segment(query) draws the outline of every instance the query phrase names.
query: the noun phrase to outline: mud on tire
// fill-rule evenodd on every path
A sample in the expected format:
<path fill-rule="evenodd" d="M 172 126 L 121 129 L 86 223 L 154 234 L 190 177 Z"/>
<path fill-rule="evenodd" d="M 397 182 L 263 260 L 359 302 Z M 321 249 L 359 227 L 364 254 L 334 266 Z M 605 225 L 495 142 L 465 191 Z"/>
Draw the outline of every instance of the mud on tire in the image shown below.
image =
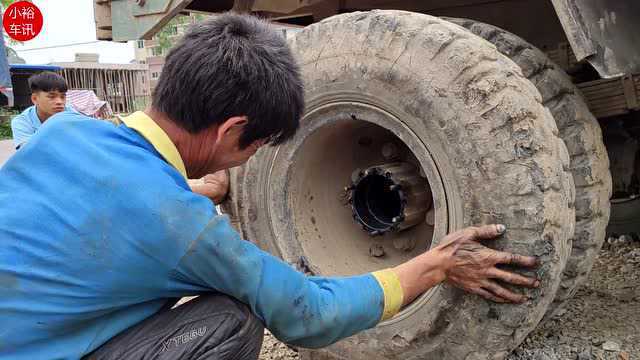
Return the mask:
<path fill-rule="evenodd" d="M 468 226 L 489 223 L 505 223 L 508 229 L 506 236 L 489 243 L 491 247 L 540 257 L 542 265 L 532 273 L 543 281 L 540 289 L 528 291 L 531 300 L 521 305 L 502 305 L 489 302 L 444 284 L 425 294 L 389 321 L 314 353 L 303 353 L 303 357 L 341 359 L 503 359 L 537 325 L 556 293 L 571 245 L 574 222 L 574 185 L 569 169 L 569 157 L 550 113 L 544 108 L 540 94 L 518 67 L 489 43 L 458 26 L 435 17 L 399 11 L 372 11 L 339 15 L 310 26 L 298 33 L 291 44 L 301 68 L 305 84 L 307 111 L 293 140 L 276 148 L 263 149 L 243 167 L 241 181 L 233 185 L 232 205 L 245 237 L 303 270 L 321 274 L 336 274 L 332 266 L 317 266 L 308 250 L 313 242 L 329 240 L 313 232 L 343 210 L 326 208 L 309 219 L 297 213 L 311 211 L 318 200 L 298 177 L 297 168 L 324 166 L 321 155 L 299 165 L 301 150 L 323 127 L 384 117 L 389 131 L 407 143 L 422 165 L 431 161 L 434 171 L 426 171 L 434 196 L 434 207 L 439 213 L 429 246 L 433 246 L 448 232 Z M 353 157 L 329 137 L 323 149 L 327 160 L 337 152 L 336 162 Z M 335 172 L 314 174 L 329 184 Z M 348 262 L 337 248 L 332 259 L 337 263 Z M 369 271 L 380 268 L 385 260 L 372 259 Z M 338 137 L 358 134 L 334 131 L 327 134 Z M 332 244 L 351 241 L 347 235 Z M 327 197 L 320 199 L 324 204 L 334 201 Z"/>
<path fill-rule="evenodd" d="M 535 85 L 542 95 L 543 103 L 550 111 L 556 121 L 560 136 L 567 146 L 570 157 L 570 166 L 576 188 L 576 224 L 571 253 L 562 277 L 560 288 L 545 317 L 549 317 L 574 295 L 579 285 L 586 280 L 605 238 L 605 232 L 609 220 L 612 185 L 607 152 L 603 142 L 601 130 L 596 118 L 592 115 L 579 91 L 565 72 L 538 49 L 521 38 L 495 26 L 467 19 L 445 18 L 447 20 L 464 27 L 495 45 L 499 51 L 514 61 L 522 70 L 524 75 Z"/>

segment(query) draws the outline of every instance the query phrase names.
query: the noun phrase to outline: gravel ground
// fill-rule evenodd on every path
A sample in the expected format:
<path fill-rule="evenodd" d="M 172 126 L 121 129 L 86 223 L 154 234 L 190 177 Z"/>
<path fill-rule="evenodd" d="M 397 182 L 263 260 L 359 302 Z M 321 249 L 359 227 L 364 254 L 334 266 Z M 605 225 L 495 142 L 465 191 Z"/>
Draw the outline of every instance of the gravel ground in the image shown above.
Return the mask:
<path fill-rule="evenodd" d="M 261 360 L 286 360 L 299 359 L 298 353 L 292 349 L 288 348 L 287 346 L 280 342 L 267 331 L 265 331 L 265 336 L 263 344 L 259 358 Z"/>
<path fill-rule="evenodd" d="M 508 359 L 513 360 L 562 360 L 567 359 L 590 360 L 619 360 L 640 359 L 640 242 L 606 244 L 607 248 L 602 250 L 588 281 L 559 315 L 547 323 L 538 327 Z"/>
<path fill-rule="evenodd" d="M 588 281 L 560 313 L 555 318 L 540 326 L 509 356 L 507 360 L 640 360 L 640 242 L 614 242 L 606 245 L 601 252 Z M 298 354 L 266 332 L 264 343 L 260 357 L 261 360 L 288 360 L 299 359 Z"/>

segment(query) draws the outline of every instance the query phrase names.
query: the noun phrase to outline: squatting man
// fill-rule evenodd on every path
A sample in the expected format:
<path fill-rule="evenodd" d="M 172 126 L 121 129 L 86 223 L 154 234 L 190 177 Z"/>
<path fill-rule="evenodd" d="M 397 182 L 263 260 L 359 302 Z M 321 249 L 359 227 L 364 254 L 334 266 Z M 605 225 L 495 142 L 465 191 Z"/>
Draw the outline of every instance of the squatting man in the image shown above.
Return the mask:
<path fill-rule="evenodd" d="M 534 268 L 537 258 L 493 250 L 481 245 L 482 240 L 495 238 L 507 231 L 503 225 L 489 225 L 462 229 L 441 239 L 438 246 L 398 266 L 371 273 L 347 277 L 308 277 L 239 236 L 226 217 L 218 215 L 211 200 L 190 190 L 186 180 L 243 164 L 263 146 L 282 144 L 296 133 L 304 109 L 303 84 L 294 59 L 284 39 L 264 21 L 247 16 L 224 14 L 194 25 L 169 53 L 148 109 L 125 117 L 120 125 L 90 119 L 78 113 L 61 112 L 50 125 L 43 127 L 0 171 L 0 317 L 6 331 L 0 330 L 0 359 L 257 359 L 265 326 L 280 340 L 300 347 L 320 348 L 371 327 L 392 316 L 426 290 L 445 282 L 498 303 L 521 303 L 527 297 L 507 289 L 500 282 L 529 287 L 538 287 L 540 281 L 495 267 L 502 264 Z M 176 307 L 176 299 L 200 294 L 198 298 Z"/>

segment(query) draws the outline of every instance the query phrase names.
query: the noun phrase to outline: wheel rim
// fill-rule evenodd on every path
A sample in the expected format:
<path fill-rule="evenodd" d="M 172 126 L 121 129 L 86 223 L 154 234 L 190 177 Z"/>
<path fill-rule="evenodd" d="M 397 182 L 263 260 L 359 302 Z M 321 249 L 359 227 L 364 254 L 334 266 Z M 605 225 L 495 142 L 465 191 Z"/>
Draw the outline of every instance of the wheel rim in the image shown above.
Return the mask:
<path fill-rule="evenodd" d="M 264 203 L 278 251 L 283 259 L 315 274 L 328 275 L 355 275 L 395 266 L 427 250 L 446 234 L 451 221 L 447 201 L 447 195 L 442 177 L 427 145 L 419 138 L 397 117 L 379 107 L 360 102 L 329 101 L 310 108 L 302 121 L 306 125 L 293 140 L 276 150 L 269 171 Z M 353 185 L 356 174 L 372 166 L 399 159 L 403 162 L 412 164 L 420 174 L 419 178 L 428 191 L 428 204 L 417 211 L 422 218 L 404 230 L 373 237 L 359 224 L 349 203 L 349 184 Z M 411 315 L 415 311 L 426 304 L 436 291 L 436 287 L 405 307 L 396 317 L 381 324 L 393 323 Z M 405 155 L 388 157 L 382 150 L 382 145 L 392 143 L 398 148 L 396 152 Z M 274 201 L 284 193 L 287 201 Z M 432 217 L 431 225 L 426 223 L 426 217 Z M 383 256 L 375 252 L 382 249 Z"/>

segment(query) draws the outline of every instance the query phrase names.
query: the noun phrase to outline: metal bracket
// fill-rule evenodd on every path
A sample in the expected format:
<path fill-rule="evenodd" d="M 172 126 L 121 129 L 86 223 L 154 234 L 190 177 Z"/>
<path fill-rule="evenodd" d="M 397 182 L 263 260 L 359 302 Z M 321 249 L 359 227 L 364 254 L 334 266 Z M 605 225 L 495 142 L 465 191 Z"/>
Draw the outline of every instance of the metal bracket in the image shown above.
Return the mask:
<path fill-rule="evenodd" d="M 628 108 L 632 110 L 636 110 L 640 109 L 640 105 L 638 99 L 638 95 L 636 89 L 635 83 L 632 75 L 626 75 L 621 78 L 624 94 Z"/>
<path fill-rule="evenodd" d="M 132 12 L 133 16 L 144 16 L 149 15 L 166 13 L 168 10 L 172 0 L 155 0 L 153 1 L 137 0 L 136 5 L 131 7 Z"/>

